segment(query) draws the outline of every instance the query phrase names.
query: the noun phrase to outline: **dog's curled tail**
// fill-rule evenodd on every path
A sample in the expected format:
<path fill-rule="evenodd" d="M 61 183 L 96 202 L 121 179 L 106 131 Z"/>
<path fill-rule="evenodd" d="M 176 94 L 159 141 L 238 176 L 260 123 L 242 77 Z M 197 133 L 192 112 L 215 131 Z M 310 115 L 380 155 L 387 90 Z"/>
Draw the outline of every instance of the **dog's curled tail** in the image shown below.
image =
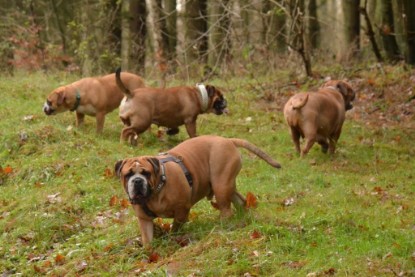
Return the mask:
<path fill-rule="evenodd" d="M 121 67 L 120 67 L 116 70 L 115 75 L 116 79 L 116 83 L 119 88 L 126 96 L 128 98 L 132 97 L 131 91 L 127 89 L 127 88 L 123 83 L 121 79 Z"/>
<path fill-rule="evenodd" d="M 297 96 L 293 99 L 291 101 L 292 109 L 297 110 L 301 109 L 307 102 L 308 100 L 309 94 L 304 94 L 306 95 Z"/>
<path fill-rule="evenodd" d="M 259 157 L 275 168 L 281 168 L 281 165 L 272 158 L 271 157 L 256 146 L 249 142 L 243 139 L 231 138 L 230 140 L 232 141 L 235 146 L 245 148 Z"/>

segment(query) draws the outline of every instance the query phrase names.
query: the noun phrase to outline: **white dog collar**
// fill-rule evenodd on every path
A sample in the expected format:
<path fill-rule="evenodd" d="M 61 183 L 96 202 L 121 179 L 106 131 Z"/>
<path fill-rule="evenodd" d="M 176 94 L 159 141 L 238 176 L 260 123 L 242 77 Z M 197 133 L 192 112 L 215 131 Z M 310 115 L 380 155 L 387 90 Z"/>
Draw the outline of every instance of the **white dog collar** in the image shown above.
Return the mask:
<path fill-rule="evenodd" d="M 198 84 L 200 83 L 196 84 L 196 85 L 199 91 L 201 98 L 201 104 L 202 112 L 205 112 L 207 110 L 208 106 L 209 99 L 208 94 L 206 88 L 204 84 Z"/>

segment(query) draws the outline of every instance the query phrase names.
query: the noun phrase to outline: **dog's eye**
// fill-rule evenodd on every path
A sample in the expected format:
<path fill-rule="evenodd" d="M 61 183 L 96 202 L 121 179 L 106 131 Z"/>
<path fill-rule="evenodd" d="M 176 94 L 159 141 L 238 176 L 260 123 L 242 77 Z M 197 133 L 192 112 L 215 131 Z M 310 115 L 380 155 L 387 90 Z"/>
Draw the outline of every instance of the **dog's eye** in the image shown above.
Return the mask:
<path fill-rule="evenodd" d="M 52 105 L 51 101 L 47 100 L 46 102 L 48 106 L 51 106 Z"/>
<path fill-rule="evenodd" d="M 152 174 L 148 171 L 143 171 L 141 174 L 147 178 L 149 178 L 151 175 Z"/>
<path fill-rule="evenodd" d="M 135 174 L 134 172 L 130 171 L 124 176 L 125 180 L 127 180 Z"/>

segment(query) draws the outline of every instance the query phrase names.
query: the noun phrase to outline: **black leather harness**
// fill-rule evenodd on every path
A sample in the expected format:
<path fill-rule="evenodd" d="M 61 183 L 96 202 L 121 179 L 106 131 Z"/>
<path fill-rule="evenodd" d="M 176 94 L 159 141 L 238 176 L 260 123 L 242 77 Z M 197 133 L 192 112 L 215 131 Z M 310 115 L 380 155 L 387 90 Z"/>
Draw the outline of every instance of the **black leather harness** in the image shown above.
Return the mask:
<path fill-rule="evenodd" d="M 160 192 L 164 185 L 166 184 L 167 178 L 165 171 L 165 165 L 163 164 L 170 162 L 174 162 L 178 164 L 181 168 L 187 180 L 190 187 L 192 187 L 193 183 L 193 180 L 191 174 L 185 166 L 183 162 L 183 158 L 179 156 L 177 157 L 167 153 L 160 153 L 159 156 L 165 156 L 167 157 L 159 158 L 160 166 L 160 181 L 159 183 L 152 193 L 156 193 Z M 139 203 L 134 203 L 130 198 L 130 202 L 133 204 L 139 204 L 142 208 L 146 215 L 153 218 L 156 218 L 157 216 L 155 213 L 148 208 L 146 201 L 143 201 Z"/>

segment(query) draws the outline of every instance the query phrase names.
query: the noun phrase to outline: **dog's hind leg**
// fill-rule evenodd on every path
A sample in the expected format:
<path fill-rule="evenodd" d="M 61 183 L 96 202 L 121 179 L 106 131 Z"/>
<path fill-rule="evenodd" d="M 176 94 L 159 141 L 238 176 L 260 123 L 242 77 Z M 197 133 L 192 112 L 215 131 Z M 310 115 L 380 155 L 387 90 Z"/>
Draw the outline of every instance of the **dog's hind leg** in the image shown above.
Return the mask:
<path fill-rule="evenodd" d="M 295 146 L 296 151 L 299 153 L 301 153 L 300 144 L 300 132 L 296 129 L 292 127 L 289 129 L 291 130 L 291 134 L 292 140 Z"/>
<path fill-rule="evenodd" d="M 314 144 L 315 142 L 315 137 L 313 136 L 311 137 L 306 137 L 306 142 L 304 147 L 301 153 L 301 157 L 304 157 L 309 151 Z"/>

